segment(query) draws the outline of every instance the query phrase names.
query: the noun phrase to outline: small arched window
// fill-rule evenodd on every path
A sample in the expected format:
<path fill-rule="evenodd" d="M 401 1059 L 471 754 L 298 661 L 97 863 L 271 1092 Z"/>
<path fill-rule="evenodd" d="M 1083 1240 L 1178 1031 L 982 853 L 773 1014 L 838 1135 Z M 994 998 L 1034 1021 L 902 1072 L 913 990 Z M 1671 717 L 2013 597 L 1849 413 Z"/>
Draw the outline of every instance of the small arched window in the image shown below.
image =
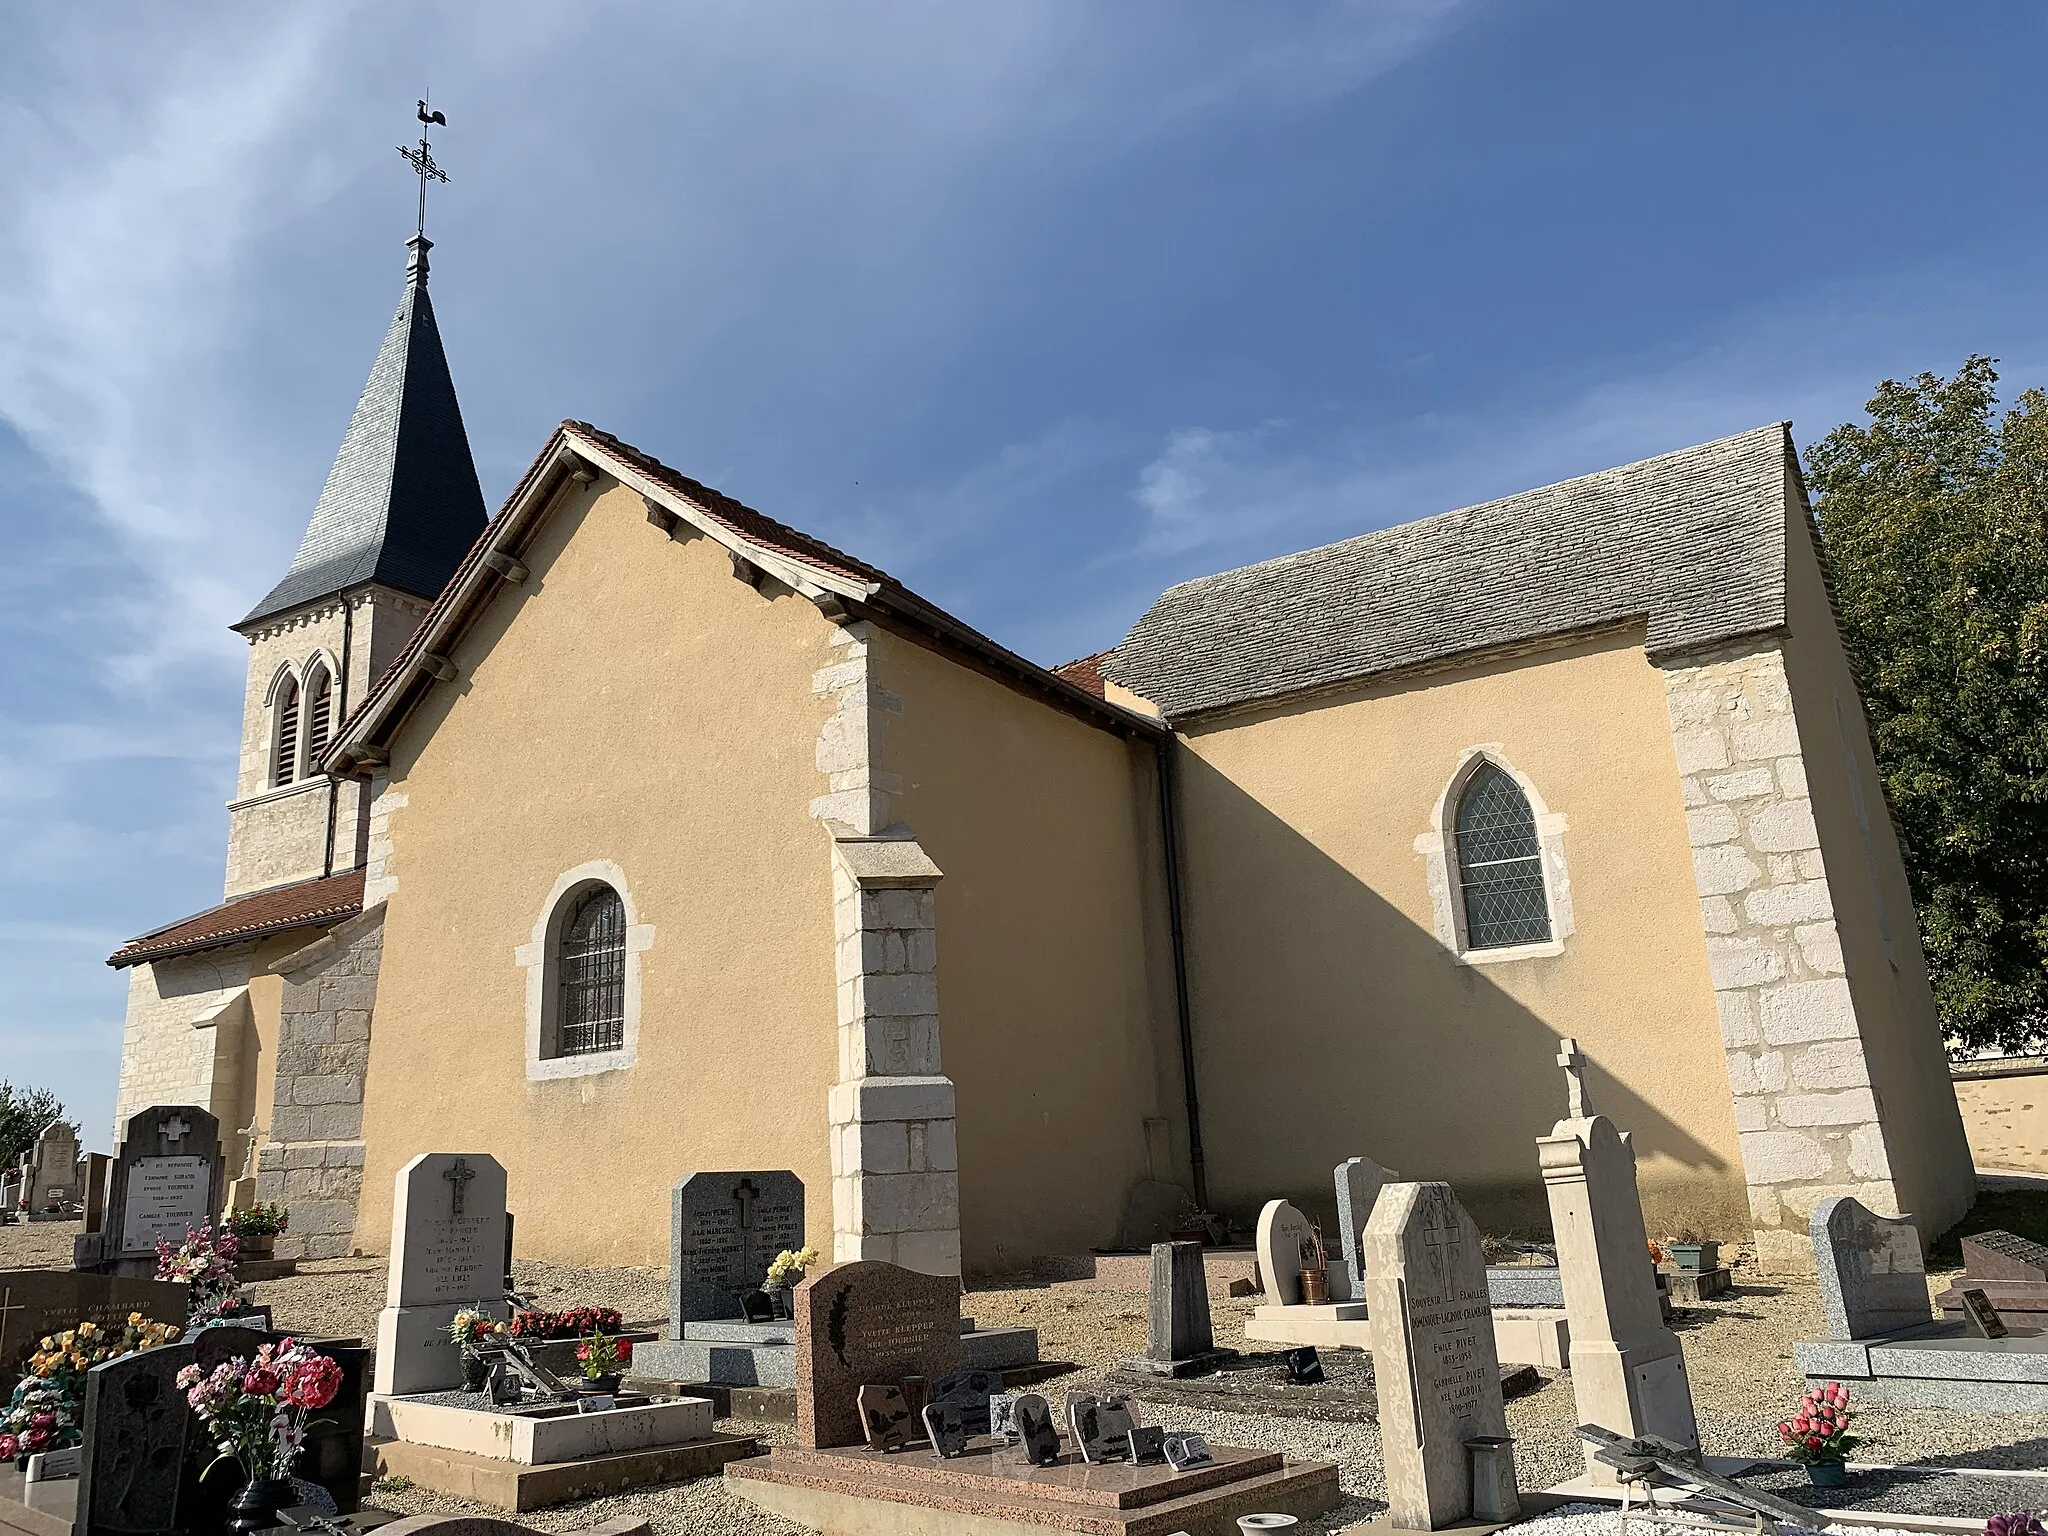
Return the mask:
<path fill-rule="evenodd" d="M 315 771 L 331 737 L 333 692 L 332 680 L 325 666 L 317 663 L 308 678 L 304 710 L 306 735 L 306 766 L 309 773 Z"/>
<path fill-rule="evenodd" d="M 292 783 L 296 777 L 300 713 L 300 690 L 294 678 L 286 677 L 280 683 L 276 697 L 276 729 L 270 780 L 275 787 Z"/>
<path fill-rule="evenodd" d="M 1510 775 L 1490 762 L 1482 764 L 1465 785 L 1455 812 L 1455 846 L 1468 949 L 1504 948 L 1549 941 L 1552 930 L 1544 877 L 1541 845 L 1530 802 Z"/>
<path fill-rule="evenodd" d="M 608 885 L 597 885 L 578 900 L 561 930 L 557 963 L 559 983 L 554 1054 L 568 1056 L 620 1049 L 624 1044 L 626 920 L 622 898 Z"/>

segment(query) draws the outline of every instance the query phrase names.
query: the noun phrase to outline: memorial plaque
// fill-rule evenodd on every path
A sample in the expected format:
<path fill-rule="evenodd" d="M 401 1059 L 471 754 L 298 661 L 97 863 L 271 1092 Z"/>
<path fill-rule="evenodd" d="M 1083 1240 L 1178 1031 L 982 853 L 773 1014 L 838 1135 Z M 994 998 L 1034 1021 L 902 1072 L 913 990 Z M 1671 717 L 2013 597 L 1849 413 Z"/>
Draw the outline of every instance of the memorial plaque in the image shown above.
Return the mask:
<path fill-rule="evenodd" d="M 1137 1423 L 1129 1394 L 1115 1393 L 1100 1395 L 1083 1391 L 1069 1391 L 1067 1401 L 1069 1426 L 1085 1462 L 1100 1463 L 1121 1460 L 1128 1454 L 1130 1433 Z"/>
<path fill-rule="evenodd" d="M 1966 1275 L 1973 1280 L 2048 1284 L 2048 1247 L 2006 1231 L 1998 1230 L 1971 1235 L 1960 1240 Z"/>
<path fill-rule="evenodd" d="M 971 1368 L 950 1374 L 933 1384 L 928 1401 L 933 1404 L 949 1404 L 959 1410 L 969 1434 L 991 1434 L 991 1402 L 1003 1389 L 1003 1377 L 1000 1371 Z"/>
<path fill-rule="evenodd" d="M 1176 1433 L 1165 1435 L 1162 1446 L 1162 1453 L 1169 1466 L 1178 1471 L 1211 1464 L 1213 1459 L 1203 1435 L 1196 1433 Z"/>
<path fill-rule="evenodd" d="M 1017 1405 L 1019 1394 L 1003 1392 L 992 1395 L 989 1401 L 989 1433 L 1005 1445 L 1016 1444 L 1020 1437 L 1017 1416 Z"/>
<path fill-rule="evenodd" d="M 922 1416 L 927 1436 L 934 1450 L 941 1459 L 950 1459 L 964 1455 L 969 1437 L 964 1417 L 955 1403 L 932 1402 L 925 1405 Z"/>
<path fill-rule="evenodd" d="M 1015 1420 L 1023 1444 L 1026 1462 L 1034 1466 L 1051 1466 L 1057 1461 L 1060 1453 L 1060 1437 L 1047 1399 L 1037 1393 L 1024 1393 L 1017 1397 L 1014 1410 Z"/>
<path fill-rule="evenodd" d="M 1478 1229 L 1445 1183 L 1393 1183 L 1383 1187 L 1366 1230 L 1365 1247 L 1371 1339 L 1391 1525 L 1433 1531 L 1470 1517 L 1472 1488 L 1466 1441 L 1507 1434 L 1484 1259 Z"/>
<path fill-rule="evenodd" d="M 880 1452 L 899 1451 L 917 1438 L 918 1426 L 900 1386 L 870 1384 L 858 1388 L 856 1403 L 868 1449 Z"/>
<path fill-rule="evenodd" d="M 1286 1351 L 1284 1356 L 1289 1382 L 1296 1385 L 1319 1385 L 1325 1383 L 1326 1375 L 1317 1351 L 1314 1346 L 1304 1346 Z"/>
<path fill-rule="evenodd" d="M 181 1247 L 190 1231 L 209 1223 L 211 1216 L 206 1160 L 193 1156 L 143 1158 L 136 1161 L 129 1170 L 120 1249 L 125 1256 L 153 1252 L 160 1239 Z"/>
<path fill-rule="evenodd" d="M 146 1320 L 185 1327 L 189 1302 L 189 1287 L 175 1282 L 58 1270 L 0 1271 L 0 1400 L 9 1394 L 42 1338 L 74 1328 L 83 1321 L 118 1332 L 131 1313 L 140 1313 Z"/>
<path fill-rule="evenodd" d="M 1136 1426 L 1128 1434 L 1128 1454 L 1131 1462 L 1138 1465 L 1156 1464 L 1164 1460 L 1165 1430 L 1156 1426 Z"/>
<path fill-rule="evenodd" d="M 1963 1290 L 1961 1296 L 1966 1323 L 1973 1336 L 1989 1340 L 2007 1337 L 2008 1329 L 1984 1290 L 1972 1288 Z"/>
<path fill-rule="evenodd" d="M 787 1169 L 694 1173 L 675 1183 L 672 1193 L 670 1308 L 673 1335 L 681 1338 L 685 1322 L 731 1320 L 742 1316 L 741 1296 L 764 1285 L 769 1264 L 782 1252 L 804 1248 L 805 1207 L 802 1181 Z"/>
<path fill-rule="evenodd" d="M 952 1374 L 961 1359 L 958 1277 L 928 1275 L 879 1261 L 855 1261 L 826 1268 L 797 1288 L 793 1300 L 798 1444 L 814 1450 L 859 1443 L 865 1438 L 855 1403 L 859 1386 L 904 1382 L 916 1377 L 932 1380 Z"/>

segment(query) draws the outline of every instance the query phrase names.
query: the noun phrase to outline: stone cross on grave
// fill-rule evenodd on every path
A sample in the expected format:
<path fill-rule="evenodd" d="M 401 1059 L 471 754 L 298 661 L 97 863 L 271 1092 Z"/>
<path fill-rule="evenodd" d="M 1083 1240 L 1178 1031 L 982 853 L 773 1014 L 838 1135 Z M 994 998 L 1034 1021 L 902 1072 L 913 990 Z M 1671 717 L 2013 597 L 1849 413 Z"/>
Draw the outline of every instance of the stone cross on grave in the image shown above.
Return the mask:
<path fill-rule="evenodd" d="M 441 1176 L 451 1184 L 451 1216 L 457 1218 L 463 1215 L 466 1184 L 477 1176 L 463 1158 L 458 1158 Z"/>
<path fill-rule="evenodd" d="M 1587 1059 L 1579 1050 L 1575 1039 L 1568 1037 L 1561 1040 L 1557 1063 L 1565 1070 L 1568 1080 L 1568 1119 L 1585 1119 L 1592 1113 L 1586 1093 L 1584 1075 Z"/>
<path fill-rule="evenodd" d="M 1428 1263 L 1435 1277 L 1442 1283 L 1456 1273 L 1463 1233 L 1460 1226 L 1454 1220 L 1443 1224 L 1433 1223 L 1425 1227 L 1423 1234 Z"/>
<path fill-rule="evenodd" d="M 742 1179 L 734 1191 L 734 1198 L 739 1207 L 739 1225 L 742 1230 L 751 1230 L 753 1226 L 753 1204 L 760 1194 L 759 1190 L 750 1179 Z"/>
<path fill-rule="evenodd" d="M 159 1131 L 163 1138 L 175 1148 L 191 1130 L 191 1126 L 181 1116 L 174 1114 L 159 1123 Z"/>

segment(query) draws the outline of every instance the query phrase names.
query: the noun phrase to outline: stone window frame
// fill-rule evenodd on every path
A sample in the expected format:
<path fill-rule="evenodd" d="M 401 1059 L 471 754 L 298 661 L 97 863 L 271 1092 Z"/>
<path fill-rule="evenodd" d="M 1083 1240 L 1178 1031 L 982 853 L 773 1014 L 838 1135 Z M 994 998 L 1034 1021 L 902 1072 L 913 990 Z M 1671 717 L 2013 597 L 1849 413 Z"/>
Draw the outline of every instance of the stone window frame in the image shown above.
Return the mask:
<path fill-rule="evenodd" d="M 277 667 L 266 689 L 264 699 L 267 724 L 261 782 L 266 790 L 283 789 L 297 783 L 303 776 L 301 770 L 305 734 L 302 718 L 297 722 L 292 747 L 293 764 L 290 777 L 280 780 L 276 775 L 284 721 L 285 690 L 287 686 L 303 704 L 304 691 L 298 668 L 289 660 Z"/>
<path fill-rule="evenodd" d="M 1564 843 L 1569 821 L 1563 814 L 1551 811 L 1532 780 L 1509 760 L 1498 742 L 1465 747 L 1432 810 L 1427 830 L 1415 839 L 1415 850 L 1423 856 L 1436 938 L 1458 964 L 1496 964 L 1562 955 L 1575 926 Z M 1508 776 L 1526 798 L 1535 821 L 1541 851 L 1543 882 L 1550 923 L 1550 938 L 1534 944 L 1473 949 L 1468 941 L 1455 842 L 1455 810 L 1466 787 L 1483 766 L 1489 765 Z"/>
<path fill-rule="evenodd" d="M 641 1010 L 641 955 L 653 945 L 655 927 L 640 921 L 638 907 L 619 864 L 599 858 L 560 873 L 542 905 L 528 941 L 514 950 L 514 963 L 526 971 L 526 1013 L 525 1052 L 527 1081 L 573 1078 L 629 1069 L 636 1064 Z M 559 941 L 563 925 L 589 890 L 599 884 L 609 886 L 619 898 L 626 917 L 622 1041 L 617 1049 L 566 1056 L 550 1054 L 559 1001 Z"/>
<path fill-rule="evenodd" d="M 336 661 L 323 647 L 314 651 L 298 668 L 300 707 L 295 782 L 305 780 L 318 772 L 318 760 L 311 752 L 313 686 L 318 674 L 324 673 L 328 684 L 327 705 L 330 712 L 326 742 L 331 745 L 341 724 L 332 714 L 339 700 L 339 670 Z"/>

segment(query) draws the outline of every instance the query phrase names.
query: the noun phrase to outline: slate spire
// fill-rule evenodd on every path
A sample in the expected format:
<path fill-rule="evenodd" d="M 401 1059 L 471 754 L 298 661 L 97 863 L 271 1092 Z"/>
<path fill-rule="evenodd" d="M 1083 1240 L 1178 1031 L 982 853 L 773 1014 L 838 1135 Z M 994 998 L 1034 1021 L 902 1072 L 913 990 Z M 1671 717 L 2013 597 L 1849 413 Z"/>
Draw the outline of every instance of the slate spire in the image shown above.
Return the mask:
<path fill-rule="evenodd" d="M 429 599 L 437 596 L 488 518 L 428 291 L 428 238 L 410 237 L 405 289 L 303 538 L 285 576 L 236 628 L 247 628 L 273 616 L 373 582 Z"/>

